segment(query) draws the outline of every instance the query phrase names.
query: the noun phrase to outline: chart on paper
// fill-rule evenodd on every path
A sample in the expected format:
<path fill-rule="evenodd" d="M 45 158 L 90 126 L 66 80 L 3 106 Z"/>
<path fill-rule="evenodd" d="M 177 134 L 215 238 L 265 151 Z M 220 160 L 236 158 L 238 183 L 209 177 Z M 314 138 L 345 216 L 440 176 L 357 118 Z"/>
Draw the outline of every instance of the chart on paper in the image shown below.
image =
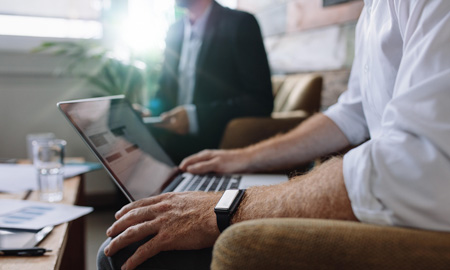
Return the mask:
<path fill-rule="evenodd" d="M 92 207 L 74 206 L 70 205 L 18 200 L 0 199 L 0 228 L 19 229 L 37 230 L 47 226 L 51 226 L 70 221 L 94 211 Z"/>
<path fill-rule="evenodd" d="M 49 206 L 29 206 L 31 207 L 26 207 L 18 210 L 18 211 L 2 216 L 0 216 L 0 223 L 6 224 L 10 224 L 19 225 L 23 223 L 31 222 L 36 219 L 47 214 L 48 213 L 54 210 L 54 208 Z"/>

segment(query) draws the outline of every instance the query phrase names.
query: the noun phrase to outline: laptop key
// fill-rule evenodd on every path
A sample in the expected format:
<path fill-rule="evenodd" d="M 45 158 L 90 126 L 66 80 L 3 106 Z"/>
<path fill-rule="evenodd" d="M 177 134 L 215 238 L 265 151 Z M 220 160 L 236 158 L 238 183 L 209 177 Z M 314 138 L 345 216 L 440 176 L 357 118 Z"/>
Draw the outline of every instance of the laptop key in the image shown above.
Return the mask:
<path fill-rule="evenodd" d="M 206 190 L 208 186 L 211 182 L 212 175 L 211 177 L 211 175 L 207 175 L 205 180 L 201 186 L 198 190 L 201 191 L 206 191 Z"/>
<path fill-rule="evenodd" d="M 222 191 L 226 190 L 230 181 L 230 176 L 225 176 L 223 179 L 222 183 L 219 189 L 217 190 Z"/>
<path fill-rule="evenodd" d="M 239 182 L 237 179 L 233 179 L 231 182 L 231 184 L 229 188 L 230 189 L 238 189 L 239 185 L 240 180 Z"/>
<path fill-rule="evenodd" d="M 181 187 L 181 191 L 186 191 L 189 185 L 191 184 L 194 177 L 193 175 L 189 180 L 187 180 L 183 187 L 182 189 Z M 181 181 L 179 182 L 183 181 L 185 181 L 183 180 L 187 177 L 182 177 Z"/>
<path fill-rule="evenodd" d="M 214 176 L 214 180 L 212 184 L 209 188 L 208 191 L 216 191 L 217 187 L 221 180 L 221 178 L 215 177 Z"/>
<path fill-rule="evenodd" d="M 240 185 L 241 179 L 243 177 L 239 176 L 234 176 L 231 181 L 231 183 L 229 189 L 238 189 L 239 185 Z"/>
<path fill-rule="evenodd" d="M 189 191 L 195 191 L 197 187 L 200 183 L 203 177 L 204 176 L 197 176 L 196 180 L 194 182 L 189 189 Z"/>

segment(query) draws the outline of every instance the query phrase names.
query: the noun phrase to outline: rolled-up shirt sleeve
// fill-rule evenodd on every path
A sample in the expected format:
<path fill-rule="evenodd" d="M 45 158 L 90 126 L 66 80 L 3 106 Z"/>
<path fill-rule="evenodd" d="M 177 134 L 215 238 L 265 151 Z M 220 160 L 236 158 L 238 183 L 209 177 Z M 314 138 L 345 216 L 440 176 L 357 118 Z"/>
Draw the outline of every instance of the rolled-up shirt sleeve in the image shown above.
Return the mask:
<path fill-rule="evenodd" d="M 332 120 L 340 129 L 344 133 L 351 145 L 358 145 L 369 138 L 369 132 L 367 122 L 364 114 L 360 84 L 360 76 L 359 71 L 361 70 L 362 60 L 360 57 L 356 57 L 353 63 L 348 85 L 348 90 L 343 93 L 339 98 L 338 102 L 326 110 L 324 114 Z M 362 44 L 358 43 L 355 49 L 356 56 L 360 53 Z M 363 30 L 361 23 L 358 23 L 357 28 L 357 33 Z"/>
<path fill-rule="evenodd" d="M 366 120 L 364 114 L 361 99 L 361 95 L 358 83 L 358 76 L 355 68 L 353 68 L 352 73 L 350 77 L 348 90 L 340 96 L 338 102 L 329 108 L 329 109 L 323 113 L 332 120 L 340 129 L 344 133 L 351 145 L 356 145 L 368 139 L 369 133 Z"/>
<path fill-rule="evenodd" d="M 359 220 L 370 223 L 410 227 L 443 231 L 450 231 L 450 65 L 450 52 L 449 48 L 450 32 L 449 1 L 424 1 L 406 10 L 410 13 L 399 13 L 404 41 L 404 50 L 392 98 L 383 111 L 380 134 L 354 149 L 345 155 L 343 168 L 345 183 L 354 213 Z"/>

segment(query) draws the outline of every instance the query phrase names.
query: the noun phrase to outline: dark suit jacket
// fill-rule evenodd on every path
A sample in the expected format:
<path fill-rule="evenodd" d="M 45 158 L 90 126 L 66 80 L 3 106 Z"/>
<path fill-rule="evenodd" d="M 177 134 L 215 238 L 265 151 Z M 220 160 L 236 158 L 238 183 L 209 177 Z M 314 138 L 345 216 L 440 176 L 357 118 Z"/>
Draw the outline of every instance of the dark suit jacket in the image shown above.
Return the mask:
<path fill-rule="evenodd" d="M 205 29 L 204 38 L 197 62 L 193 102 L 196 106 L 199 126 L 199 134 L 191 137 L 199 144 L 197 148 L 217 148 L 226 124 L 233 118 L 245 116 L 269 116 L 273 108 L 273 98 L 269 66 L 259 26 L 254 16 L 244 12 L 225 8 L 213 1 L 212 10 Z M 178 84 L 178 68 L 184 33 L 184 20 L 180 20 L 171 26 L 167 34 L 165 56 L 159 90 L 155 98 L 160 101 L 159 113 L 169 110 L 177 106 Z"/>

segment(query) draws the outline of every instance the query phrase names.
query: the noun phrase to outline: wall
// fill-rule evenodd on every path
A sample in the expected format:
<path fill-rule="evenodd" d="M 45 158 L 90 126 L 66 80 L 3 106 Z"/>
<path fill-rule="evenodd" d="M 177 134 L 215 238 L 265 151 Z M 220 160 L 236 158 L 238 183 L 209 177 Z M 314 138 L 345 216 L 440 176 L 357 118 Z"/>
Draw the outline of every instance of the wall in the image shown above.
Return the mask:
<path fill-rule="evenodd" d="M 363 7 L 363 1 L 355 1 L 344 4 L 322 8 L 322 0 L 238 0 L 238 8 L 253 13 L 256 17 L 261 27 L 272 72 L 278 74 L 309 72 L 320 72 L 324 77 L 324 87 L 322 103 L 323 109 L 336 102 L 337 98 L 346 88 L 350 69 L 354 54 L 354 39 L 356 22 Z"/>

